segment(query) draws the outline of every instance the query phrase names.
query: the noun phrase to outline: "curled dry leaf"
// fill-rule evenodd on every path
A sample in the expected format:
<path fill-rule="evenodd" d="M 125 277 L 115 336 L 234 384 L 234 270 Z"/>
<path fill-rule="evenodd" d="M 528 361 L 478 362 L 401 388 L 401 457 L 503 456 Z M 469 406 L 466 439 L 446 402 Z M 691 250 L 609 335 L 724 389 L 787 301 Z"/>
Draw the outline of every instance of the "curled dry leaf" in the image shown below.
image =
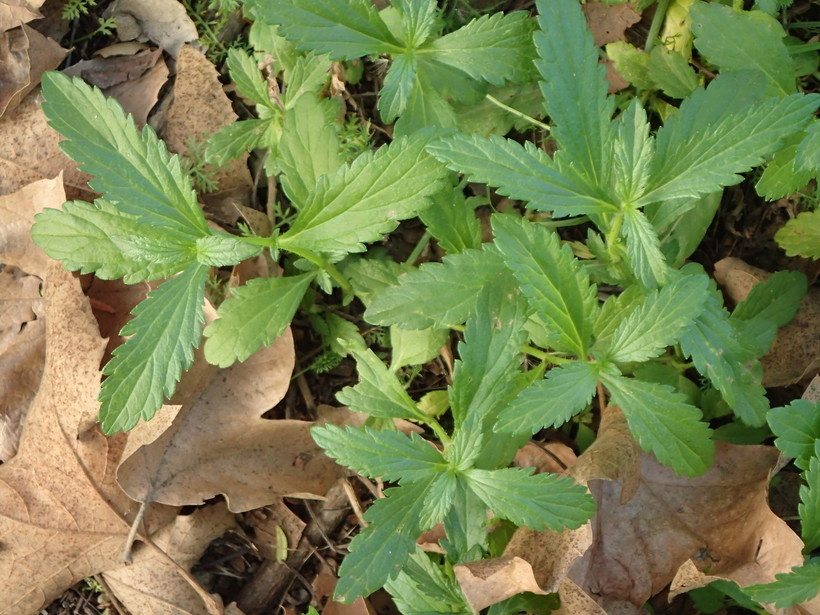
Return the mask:
<path fill-rule="evenodd" d="M 118 37 L 123 41 L 146 41 L 150 40 L 167 51 L 176 58 L 183 44 L 197 40 L 198 34 L 194 23 L 188 15 L 184 6 L 176 0 L 117 0 L 105 10 L 104 16 L 116 18 Z"/>
<path fill-rule="evenodd" d="M 779 329 L 771 349 L 761 360 L 763 368 L 763 386 L 774 387 L 790 385 L 809 375 L 817 372 L 820 367 L 820 290 L 810 286 L 808 293 L 801 302 L 800 309 L 792 321 Z M 715 264 L 715 277 L 735 304 L 742 301 L 756 284 L 768 278 L 771 273 L 749 265 L 740 259 L 731 257 L 723 259 Z"/>
<path fill-rule="evenodd" d="M 19 25 L 42 17 L 39 9 L 45 0 L 2 0 L 0 3 L 0 32 L 8 30 Z"/>
<path fill-rule="evenodd" d="M 141 447 L 123 461 L 118 471 L 119 482 L 133 499 L 144 502 L 153 501 L 174 505 L 197 504 L 218 494 L 226 495 L 231 511 L 240 512 L 264 506 L 285 495 L 321 497 L 337 478 L 338 466 L 323 454 L 313 441 L 309 432 L 312 422 L 292 420 L 264 420 L 261 415 L 281 400 L 288 388 L 294 363 L 292 336 L 288 330 L 270 346 L 261 350 L 246 361 L 217 372 L 203 392 L 194 402 L 183 407 L 170 427 L 154 441 Z"/>
<path fill-rule="evenodd" d="M 505 557 L 478 561 L 454 566 L 454 572 L 457 580 L 471 608 L 476 612 L 522 592 L 530 592 L 543 595 L 547 593 L 540 588 L 533 575 L 532 568 L 528 562 L 518 557 Z"/>

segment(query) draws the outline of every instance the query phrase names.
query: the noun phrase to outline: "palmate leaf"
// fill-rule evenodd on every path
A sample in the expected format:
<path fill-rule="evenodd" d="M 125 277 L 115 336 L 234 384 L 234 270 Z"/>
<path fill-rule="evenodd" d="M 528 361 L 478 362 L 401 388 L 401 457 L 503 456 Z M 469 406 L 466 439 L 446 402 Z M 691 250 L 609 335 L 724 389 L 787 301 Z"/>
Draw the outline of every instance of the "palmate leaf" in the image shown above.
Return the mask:
<path fill-rule="evenodd" d="M 672 467 L 679 475 L 694 476 L 704 473 L 712 464 L 715 448 L 708 425 L 700 420 L 701 410 L 685 402 L 685 396 L 665 385 L 647 382 L 632 378 L 626 378 L 602 369 L 600 377 L 610 392 L 612 404 L 619 406 L 625 414 L 630 430 L 643 449 L 653 453 L 662 464 Z"/>
<path fill-rule="evenodd" d="M 202 307 L 204 300 L 204 289 L 208 268 L 202 265 L 194 265 L 177 276 L 164 282 L 133 310 L 134 318 L 123 327 L 120 335 L 132 337 L 114 351 L 112 359 L 103 367 L 103 374 L 108 377 L 103 381 L 99 397 L 101 402 L 100 417 L 103 432 L 107 434 L 130 430 L 140 419 L 149 420 L 162 405 L 163 399 L 172 395 L 182 371 L 190 367 L 193 360 L 193 350 L 200 342 L 204 318 Z"/>
<path fill-rule="evenodd" d="M 620 322 L 609 341 L 609 349 L 606 357 L 615 362 L 642 362 L 659 355 L 669 346 L 676 343 L 679 335 L 701 312 L 708 296 L 708 278 L 704 275 L 698 276 L 684 276 L 660 290 L 650 293 L 641 305 Z"/>
<path fill-rule="evenodd" d="M 259 67 L 254 58 L 244 51 L 236 48 L 228 49 L 227 63 L 231 79 L 234 83 L 240 95 L 257 105 L 274 108 L 269 95 L 267 85 L 261 74 Z"/>
<path fill-rule="evenodd" d="M 787 456 L 794 458 L 796 466 L 803 470 L 809 470 L 809 461 L 814 453 L 815 442 L 820 439 L 820 404 L 806 400 L 796 400 L 787 406 L 773 409 L 767 414 L 767 419 L 772 432 L 776 435 L 775 446 Z"/>
<path fill-rule="evenodd" d="M 767 584 L 761 584 L 744 587 L 743 591 L 756 600 L 763 603 L 772 603 L 779 608 L 784 608 L 810 600 L 820 593 L 820 558 L 813 558 L 806 561 L 803 566 L 793 568 L 791 572 L 775 575 L 775 581 Z"/>
<path fill-rule="evenodd" d="M 365 319 L 371 323 L 385 325 L 396 325 L 409 329 L 421 329 L 431 327 L 447 327 L 464 323 L 474 310 L 476 295 L 484 288 L 498 283 L 500 278 L 509 273 L 498 253 L 492 246 L 481 250 L 466 250 L 458 254 L 445 256 L 440 263 L 424 263 L 418 269 L 399 276 L 397 285 L 386 288 L 377 293 L 365 312 Z M 447 296 L 447 301 L 442 301 L 443 296 Z"/>
<path fill-rule="evenodd" d="M 820 438 L 815 443 L 813 455 L 809 461 L 808 470 L 803 474 L 806 484 L 801 486 L 799 492 L 801 501 L 798 507 L 801 523 L 801 535 L 805 545 L 805 551 L 810 552 L 820 547 Z"/>
<path fill-rule="evenodd" d="M 419 55 L 430 53 L 435 60 L 461 70 L 474 79 L 487 82 L 494 85 L 501 85 L 506 81 L 518 82 L 528 80 L 532 73 L 532 61 L 535 56 L 531 41 L 533 23 L 526 12 L 515 12 L 506 15 L 497 13 L 476 18 L 461 28 L 438 39 L 418 51 Z"/>
<path fill-rule="evenodd" d="M 428 140 L 424 137 L 398 139 L 389 145 L 381 148 L 374 154 L 367 152 L 361 155 L 349 166 L 342 167 L 331 179 L 323 178 L 301 209 L 294 224 L 278 240 L 278 246 L 286 250 L 298 249 L 329 253 L 364 251 L 364 243 L 374 241 L 396 228 L 401 220 L 412 217 L 429 204 L 429 197 L 445 185 L 446 169 L 423 150 Z"/>
<path fill-rule="evenodd" d="M 260 348 L 273 342 L 290 323 L 313 277 L 313 273 L 279 278 L 259 278 L 251 280 L 243 286 L 233 289 L 232 294 L 218 309 L 219 318 L 209 324 L 204 332 L 207 339 L 204 347 L 206 361 L 224 368 L 238 361 L 244 361 Z"/>
<path fill-rule="evenodd" d="M 433 0 L 393 0 L 392 5 L 401 13 L 402 33 L 403 42 L 410 48 L 415 48 L 421 45 L 429 37 L 436 22 L 437 3 Z"/>
<path fill-rule="evenodd" d="M 471 180 L 487 184 L 495 188 L 498 193 L 519 200 L 527 201 L 532 208 L 544 211 L 552 211 L 555 217 L 561 217 L 600 213 L 617 210 L 597 188 L 587 184 L 577 177 L 562 173 L 548 155 L 528 142 L 523 146 L 514 141 L 494 135 L 487 138 L 476 135 L 455 134 L 436 141 L 428 146 L 428 151 L 451 169 L 464 174 Z"/>
<path fill-rule="evenodd" d="M 598 375 L 595 364 L 579 361 L 573 361 L 550 370 L 545 379 L 539 381 L 522 391 L 518 396 L 499 416 L 495 430 L 504 433 L 526 433 L 530 435 L 545 427 L 558 427 L 583 410 L 590 402 L 596 390 Z"/>
<path fill-rule="evenodd" d="M 574 483 L 571 479 L 545 473 L 532 475 L 534 468 L 506 468 L 497 470 L 469 470 L 463 474 L 468 485 L 495 514 L 516 524 L 538 530 L 547 528 L 557 531 L 566 528 L 574 529 L 586 522 L 595 513 L 595 502 L 585 487 Z"/>
<path fill-rule="evenodd" d="M 418 546 L 395 579 L 389 580 L 384 587 L 391 595 L 400 612 L 405 615 L 425 615 L 440 614 L 469 615 L 473 613 L 457 583 L 445 575 L 441 568 L 432 561 L 427 553 Z"/>
<path fill-rule="evenodd" d="M 579 2 L 575 0 L 538 0 L 537 5 L 540 30 L 533 37 L 539 57 L 534 64 L 544 80 L 541 85 L 546 110 L 553 126 L 552 133 L 565 155 L 580 167 L 593 186 L 607 186 L 610 169 L 609 161 L 613 130 L 611 120 L 614 109 L 614 100 L 607 96 L 608 83 L 606 79 L 604 66 L 599 63 L 599 55 Z"/>
<path fill-rule="evenodd" d="M 427 229 L 441 247 L 449 254 L 459 253 L 469 248 L 474 249 L 480 249 L 482 231 L 480 222 L 475 213 L 475 207 L 480 198 L 465 198 L 463 190 L 456 188 L 441 191 L 433 196 L 431 206 L 422 211 L 419 216 Z"/>
<path fill-rule="evenodd" d="M 105 195 L 107 201 L 116 203 L 119 210 L 137 217 L 141 222 L 162 228 L 164 233 L 181 241 L 191 241 L 208 234 L 209 230 L 188 177 L 181 168 L 178 156 L 169 156 L 166 146 L 148 126 L 141 133 L 115 100 L 105 98 L 100 90 L 87 85 L 79 78 L 70 78 L 58 72 L 44 73 L 42 84 L 45 101 L 42 106 L 51 126 L 67 139 L 60 144 L 65 153 L 80 164 L 80 169 L 97 177 L 88 183 L 93 190 Z"/>
<path fill-rule="evenodd" d="M 495 215 L 492 220 L 496 245 L 506 258 L 506 264 L 513 272 L 529 302 L 556 337 L 555 348 L 585 358 L 591 335 L 591 323 L 594 319 L 597 304 L 595 286 L 590 284 L 589 279 L 579 262 L 574 257 L 569 246 L 562 246 L 556 233 L 514 216 Z"/>
<path fill-rule="evenodd" d="M 295 43 L 301 49 L 330 54 L 334 59 L 351 59 L 373 54 L 390 53 L 400 53 L 403 47 L 396 39 L 379 15 L 375 6 L 367 0 L 249 0 L 246 4 L 255 14 L 257 19 L 265 23 L 279 25 L 281 34 Z"/>
<path fill-rule="evenodd" d="M 417 80 L 418 61 L 414 54 L 401 54 L 394 59 L 385 76 L 383 86 L 379 94 L 379 99 L 377 104 L 382 120 L 386 123 L 391 123 L 405 110 L 415 89 L 419 87 Z"/>
<path fill-rule="evenodd" d="M 381 431 L 366 427 L 360 429 L 349 426 L 343 429 L 334 425 L 327 425 L 311 428 L 311 434 L 315 442 L 331 457 L 343 465 L 371 478 L 380 477 L 387 481 L 417 481 L 435 476 L 448 466 L 438 450 L 413 432 L 409 438 L 400 432 Z"/>

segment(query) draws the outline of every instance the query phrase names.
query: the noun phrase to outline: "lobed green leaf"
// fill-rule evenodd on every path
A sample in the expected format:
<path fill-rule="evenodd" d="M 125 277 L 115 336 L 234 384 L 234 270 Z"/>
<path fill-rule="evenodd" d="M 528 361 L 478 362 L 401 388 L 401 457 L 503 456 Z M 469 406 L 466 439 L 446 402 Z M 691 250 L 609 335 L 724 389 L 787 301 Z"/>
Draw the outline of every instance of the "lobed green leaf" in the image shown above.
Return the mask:
<path fill-rule="evenodd" d="M 433 0 L 393 0 L 392 4 L 399 12 L 401 16 L 402 32 L 402 39 L 407 47 L 413 49 L 418 47 L 426 41 L 436 24 L 437 12 L 437 3 Z"/>
<path fill-rule="evenodd" d="M 243 50 L 232 48 L 228 50 L 227 63 L 231 79 L 234 83 L 239 94 L 254 104 L 254 105 L 275 108 L 271 101 L 267 85 L 261 74 L 259 67 L 255 59 Z"/>
<path fill-rule="evenodd" d="M 775 581 L 767 584 L 760 584 L 744 587 L 743 591 L 757 601 L 765 603 L 772 603 L 779 608 L 784 608 L 810 600 L 820 593 L 820 558 L 811 558 L 801 566 L 793 568 L 791 572 L 775 575 Z"/>
<path fill-rule="evenodd" d="M 814 453 L 815 442 L 820 439 L 820 403 L 806 400 L 796 400 L 787 406 L 773 409 L 767 415 L 768 423 L 772 431 L 777 437 L 775 441 L 775 446 L 786 455 L 795 459 L 795 465 L 803 470 L 809 470 L 809 461 Z"/>
<path fill-rule="evenodd" d="M 820 544 L 820 438 L 815 443 L 813 454 L 809 462 L 807 471 L 803 474 L 806 484 L 801 486 L 799 492 L 801 501 L 798 507 L 801 523 L 801 535 L 805 544 L 804 551 L 809 552 L 816 550 Z"/>
<path fill-rule="evenodd" d="M 401 54 L 394 59 L 385 76 L 383 86 L 379 94 L 378 107 L 383 122 L 391 123 L 404 112 L 415 89 L 419 87 L 417 81 L 418 62 L 415 56 L 410 54 Z"/>
<path fill-rule="evenodd" d="M 801 212 L 797 217 L 788 221 L 775 235 L 775 240 L 785 251 L 788 256 L 801 256 L 820 260 L 820 210 Z"/>
<path fill-rule="evenodd" d="M 660 242 L 656 231 L 644 213 L 634 207 L 626 206 L 623 211 L 624 220 L 622 229 L 626 240 L 626 249 L 632 274 L 647 288 L 654 288 L 665 283 L 669 275 L 669 268 L 661 250 Z"/>

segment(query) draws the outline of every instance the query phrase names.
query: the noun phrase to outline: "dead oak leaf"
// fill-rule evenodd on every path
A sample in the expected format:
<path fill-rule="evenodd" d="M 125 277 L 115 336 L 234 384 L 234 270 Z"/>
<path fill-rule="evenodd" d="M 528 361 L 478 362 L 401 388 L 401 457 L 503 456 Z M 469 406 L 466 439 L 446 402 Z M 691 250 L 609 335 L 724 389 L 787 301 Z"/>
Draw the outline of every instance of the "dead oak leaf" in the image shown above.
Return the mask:
<path fill-rule="evenodd" d="M 626 40 L 625 31 L 641 19 L 641 15 L 628 3 L 610 4 L 592 1 L 582 4 L 589 28 L 593 35 L 596 46 L 602 46 L 609 43 Z"/>
<path fill-rule="evenodd" d="M 135 507 L 114 481 L 114 470 L 121 453 L 124 437 L 106 439 L 96 427 L 100 375 L 99 364 L 106 341 L 100 337 L 87 300 L 74 276 L 53 262 L 47 269 L 45 290 L 46 356 L 41 386 L 28 414 L 17 456 L 0 468 L 0 592 L 4 599 L 0 607 L 0 615 L 30 615 L 77 581 L 111 567 L 118 561 Z M 146 514 L 147 531 L 164 524 L 168 511 L 155 509 Z"/>
<path fill-rule="evenodd" d="M 0 32 L 13 28 L 19 25 L 43 17 L 39 10 L 45 0 L 3 0 L 0 3 Z"/>

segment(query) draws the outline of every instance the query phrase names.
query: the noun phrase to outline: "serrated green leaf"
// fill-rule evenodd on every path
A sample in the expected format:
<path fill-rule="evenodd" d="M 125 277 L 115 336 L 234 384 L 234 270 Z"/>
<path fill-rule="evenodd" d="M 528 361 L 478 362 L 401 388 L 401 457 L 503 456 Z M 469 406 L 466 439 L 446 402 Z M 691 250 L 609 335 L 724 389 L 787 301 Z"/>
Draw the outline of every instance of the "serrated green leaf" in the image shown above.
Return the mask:
<path fill-rule="evenodd" d="M 456 583 L 444 574 L 441 568 L 432 561 L 429 555 L 417 547 L 397 576 L 385 584 L 385 589 L 390 593 L 400 612 L 404 615 L 430 615 L 437 614 L 472 615 L 472 611 L 467 604 L 463 594 Z"/>
<path fill-rule="evenodd" d="M 218 309 L 218 318 L 206 327 L 204 333 L 207 339 L 204 347 L 206 361 L 224 368 L 238 361 L 244 361 L 263 346 L 271 344 L 285 329 L 290 323 L 296 310 L 314 275 L 303 274 L 279 278 L 259 278 L 251 280 L 244 285 L 232 290 L 232 296 L 225 300 Z"/>
<path fill-rule="evenodd" d="M 815 174 L 811 171 L 795 171 L 795 159 L 799 144 L 804 141 L 805 132 L 792 135 L 785 142 L 783 147 L 777 151 L 767 165 L 763 173 L 755 185 L 755 189 L 758 195 L 762 196 L 768 200 L 774 200 L 792 195 L 806 186 Z"/>
<path fill-rule="evenodd" d="M 539 57 L 535 64 L 544 81 L 541 85 L 546 110 L 552 121 L 552 134 L 567 157 L 580 167 L 593 186 L 608 186 L 610 153 L 612 138 L 611 118 L 614 110 L 614 100 L 607 96 L 608 85 L 604 66 L 599 63 L 599 55 L 579 2 L 575 0 L 538 0 L 537 5 L 540 30 L 533 37 Z"/>
<path fill-rule="evenodd" d="M 435 358 L 447 341 L 449 334 L 449 329 L 432 328 L 417 330 L 408 330 L 393 326 L 390 329 L 390 340 L 392 348 L 390 370 L 394 371 L 403 366 L 410 365 L 421 365 Z"/>
<path fill-rule="evenodd" d="M 309 200 L 311 192 L 315 189 L 320 176 L 333 176 L 341 166 L 340 145 L 336 128 L 327 122 L 320 102 L 311 96 L 304 96 L 287 113 L 284 120 L 282 137 L 279 146 L 279 165 L 283 174 L 281 178 L 282 186 L 288 196 L 298 207 Z"/>
<path fill-rule="evenodd" d="M 276 58 L 276 68 L 277 74 L 281 69 L 290 70 L 298 57 L 302 57 L 294 45 L 279 33 L 279 29 L 277 25 L 265 23 L 257 17 L 255 10 L 256 2 L 244 2 L 244 13 L 252 19 L 248 35 L 248 41 L 255 51 L 261 54 Z"/>
<path fill-rule="evenodd" d="M 469 248 L 476 249 L 480 248 L 482 235 L 480 222 L 473 211 L 478 199 L 466 199 L 462 189 L 452 189 L 448 188 L 433 195 L 431 206 L 420 212 L 419 217 L 440 246 L 449 254 L 462 252 Z"/>
<path fill-rule="evenodd" d="M 467 134 L 476 133 L 486 137 L 491 134 L 506 135 L 513 127 L 523 133 L 531 124 L 528 119 L 524 119 L 498 106 L 485 96 L 479 103 L 455 103 L 453 107 L 457 116 L 459 131 Z M 509 84 L 500 87 L 490 86 L 487 93 L 510 108 L 522 112 L 529 118 L 542 118 L 544 113 L 540 91 L 536 83 L 529 82 L 521 84 Z"/>
<path fill-rule="evenodd" d="M 410 48 L 416 48 L 426 41 L 436 23 L 437 7 L 435 0 L 395 0 L 391 2 L 401 15 L 403 42 Z"/>
<path fill-rule="evenodd" d="M 385 490 L 386 498 L 376 500 L 363 516 L 370 524 L 354 538 L 339 570 L 340 579 L 335 589 L 334 598 L 341 602 L 349 602 L 359 596 L 368 595 L 385 584 L 390 578 L 395 578 L 416 546 L 416 539 L 422 530 L 429 529 L 420 523 L 420 514 L 424 506 L 425 496 L 434 477 Z"/>
<path fill-rule="evenodd" d="M 163 399 L 171 397 L 182 372 L 190 367 L 193 360 L 194 349 L 200 342 L 204 320 L 202 309 L 204 301 L 204 289 L 208 268 L 199 264 L 164 282 L 131 311 L 134 317 L 119 331 L 122 336 L 132 336 L 114 351 L 112 359 L 102 369 L 107 378 L 103 381 L 99 396 L 101 402 L 100 417 L 103 432 L 109 434 L 132 429 L 140 419 L 149 420 L 162 405 Z"/>
<path fill-rule="evenodd" d="M 799 145 L 795 158 L 795 169 L 797 172 L 806 171 L 810 171 L 814 173 L 820 173 L 820 120 L 816 119 L 808 125 L 806 136 Z"/>
<path fill-rule="evenodd" d="M 660 203 L 658 207 L 648 206 L 644 211 L 654 228 L 658 229 L 661 240 L 661 249 L 670 267 L 676 269 L 681 267 L 700 245 L 710 226 L 720 205 L 723 191 L 719 190 L 703 197 L 696 199 L 680 199 L 680 214 L 674 212 L 674 206 L 670 207 L 671 203 Z M 662 212 L 669 222 L 663 226 L 655 221 L 660 219 L 653 214 Z"/>
<path fill-rule="evenodd" d="M 249 119 L 230 123 L 209 137 L 205 155 L 209 163 L 218 166 L 224 166 L 230 159 L 238 158 L 244 153 L 255 149 L 275 120 L 269 119 Z"/>
<path fill-rule="evenodd" d="M 690 65 L 681 53 L 668 49 L 662 45 L 658 45 L 651 50 L 647 64 L 647 75 L 654 83 L 660 89 L 667 95 L 673 98 L 683 99 L 692 93 L 699 85 L 698 78 Z"/>
<path fill-rule="evenodd" d="M 807 470 L 809 466 L 809 461 L 814 453 L 815 442 L 820 439 L 820 403 L 806 400 L 796 400 L 787 406 L 773 409 L 767 415 L 768 424 L 776 436 L 775 446 L 786 455 L 795 458 L 795 465 L 803 470 Z"/>
<path fill-rule="evenodd" d="M 570 479 L 550 474 L 531 475 L 534 469 L 507 468 L 498 470 L 484 470 L 474 469 L 464 473 L 468 485 L 495 514 L 516 524 L 538 530 L 548 528 L 555 531 L 565 528 L 574 529 L 586 522 L 595 513 L 595 502 L 587 490 Z"/>
<path fill-rule="evenodd" d="M 491 522 L 488 518 L 487 509 L 484 502 L 471 490 L 465 480 L 459 480 L 451 508 L 444 522 L 447 532 L 446 538 L 441 541 L 441 545 L 446 549 L 451 556 L 457 557 L 463 562 L 469 559 L 461 559 L 471 552 L 486 553 L 488 546 L 488 530 Z"/>
<path fill-rule="evenodd" d="M 614 145 L 613 158 L 613 168 L 615 192 L 623 203 L 629 203 L 644 193 L 649 177 L 649 167 L 654 151 L 654 140 L 649 134 L 649 125 L 645 111 L 636 98 L 618 119 L 617 138 Z"/>
<path fill-rule="evenodd" d="M 775 581 L 767 584 L 760 584 L 744 587 L 743 591 L 756 600 L 763 603 L 772 603 L 779 608 L 784 608 L 810 600 L 820 593 L 820 558 L 813 558 L 806 561 L 803 566 L 793 568 L 791 572 L 775 575 Z"/>
<path fill-rule="evenodd" d="M 92 189 L 105 195 L 107 201 L 116 202 L 120 211 L 135 216 L 142 222 L 160 227 L 168 234 L 182 241 L 209 234 L 207 224 L 199 206 L 189 178 L 182 169 L 177 156 L 169 156 L 166 147 L 149 126 L 138 132 L 131 117 L 127 117 L 118 103 L 112 99 L 106 99 L 100 90 L 87 85 L 80 78 L 70 78 L 58 72 L 46 72 L 42 80 L 44 102 L 42 106 L 51 126 L 67 139 L 60 144 L 65 153 L 80 164 L 80 169 L 95 176 L 88 184 Z"/>
<path fill-rule="evenodd" d="M 231 79 L 234 83 L 239 94 L 256 105 L 274 108 L 269 95 L 267 85 L 261 74 L 259 67 L 255 59 L 243 50 L 232 48 L 228 50 L 227 63 Z"/>
<path fill-rule="evenodd" d="M 622 229 L 626 240 L 626 249 L 632 274 L 647 288 L 654 288 L 666 282 L 670 271 L 660 248 L 660 242 L 656 231 L 643 212 L 633 207 L 626 207 L 623 211 L 624 220 Z"/>
<path fill-rule="evenodd" d="M 809 552 L 814 551 L 820 544 L 820 438 L 815 443 L 813 455 L 809 461 L 808 468 L 803 476 L 807 485 L 801 485 L 799 492 L 801 501 L 798 507 L 801 521 L 801 535 L 805 544 L 804 551 Z"/>
<path fill-rule="evenodd" d="M 787 222 L 775 235 L 775 239 L 788 256 L 802 256 L 815 259 L 820 259 L 820 210 L 800 213 L 797 217 Z"/>
<path fill-rule="evenodd" d="M 722 71 L 740 71 L 757 70 L 766 76 L 768 94 L 774 96 L 788 95 L 796 91 L 794 64 L 783 41 L 785 32 L 776 19 L 760 11 L 744 11 L 713 3 L 697 2 L 690 8 L 696 48 Z"/>
<path fill-rule="evenodd" d="M 474 310 L 476 296 L 485 287 L 493 284 L 508 271 L 496 250 L 479 250 L 466 250 L 462 253 L 445 256 L 440 263 L 424 263 L 418 269 L 399 276 L 397 285 L 386 288 L 377 293 L 365 312 L 365 319 L 373 324 L 396 325 L 410 329 L 420 329 L 430 327 L 448 327 L 464 323 Z M 445 295 L 448 301 L 440 300 Z"/>
<path fill-rule="evenodd" d="M 585 358 L 591 337 L 591 322 L 594 318 L 597 305 L 596 292 L 581 264 L 575 259 L 569 246 L 562 246 L 556 233 L 514 216 L 495 215 L 492 220 L 496 245 L 506 258 L 506 264 L 512 270 L 531 306 L 540 316 L 555 336 L 555 349 Z"/>
<path fill-rule="evenodd" d="M 381 360 L 369 349 L 352 349 L 351 352 L 356 359 L 360 382 L 355 387 L 347 387 L 337 394 L 337 399 L 343 404 L 347 405 L 354 411 L 378 417 L 391 418 L 409 418 L 422 420 L 426 419 L 398 381 L 394 373 L 390 372 Z"/>
<path fill-rule="evenodd" d="M 544 211 L 552 211 L 554 217 L 562 217 L 615 211 L 616 207 L 605 199 L 598 189 L 585 184 L 578 177 L 564 174 L 547 154 L 528 142 L 523 146 L 514 141 L 494 135 L 486 138 L 475 135 L 456 134 L 436 141 L 428 146 L 428 151 L 451 169 L 465 174 L 470 180 L 487 184 L 495 188 L 498 193 L 519 200 L 527 201 L 532 208 Z"/>
<path fill-rule="evenodd" d="M 385 76 L 383 86 L 380 92 L 377 106 L 383 122 L 391 123 L 405 111 L 413 91 L 417 86 L 417 70 L 418 66 L 416 56 L 409 54 L 400 54 L 394 59 Z"/>
<path fill-rule="evenodd" d="M 482 418 L 477 414 L 469 414 L 454 431 L 452 442 L 445 450 L 444 455 L 452 467 L 458 471 L 470 469 L 482 454 L 482 445 L 484 440 Z"/>
<path fill-rule="evenodd" d="M 268 24 L 277 24 L 282 35 L 294 42 L 301 49 L 330 54 L 334 59 L 351 59 L 373 54 L 390 53 L 401 53 L 403 47 L 395 38 L 379 15 L 376 7 L 366 0 L 251 0 L 247 3 L 254 12 L 258 20 Z"/>
<path fill-rule="evenodd" d="M 501 85 L 506 81 L 526 81 L 531 75 L 531 64 L 535 56 L 531 41 L 533 24 L 527 13 L 519 11 L 507 14 L 497 13 L 490 15 L 484 15 L 471 21 L 461 28 L 437 39 L 417 52 L 421 54 L 430 53 L 436 61 L 449 65 L 462 71 L 474 79 L 483 81 L 496 85 Z"/>
<path fill-rule="evenodd" d="M 358 258 L 344 268 L 343 273 L 349 280 L 357 297 L 367 306 L 371 303 L 375 294 L 388 286 L 396 285 L 398 277 L 411 269 L 407 265 L 383 258 Z"/>
<path fill-rule="evenodd" d="M 596 390 L 598 375 L 595 365 L 582 361 L 573 361 L 548 371 L 545 379 L 539 381 L 522 391 L 518 396 L 506 409 L 501 412 L 495 427 L 495 431 L 505 433 L 526 433 L 530 435 L 545 427 L 558 427 L 588 406 Z"/>
<path fill-rule="evenodd" d="M 320 180 L 300 211 L 293 226 L 279 237 L 278 244 L 283 249 L 305 249 L 317 252 L 363 252 L 365 242 L 375 241 L 396 228 L 401 220 L 412 217 L 429 204 L 428 197 L 441 189 L 446 178 L 446 172 L 442 166 L 424 151 L 426 138 L 399 138 L 388 146 L 383 146 L 374 154 L 367 152 L 361 155 L 349 166 L 342 167 L 333 178 Z"/>
<path fill-rule="evenodd" d="M 332 63 L 327 55 L 317 55 L 313 53 L 298 56 L 291 67 L 285 69 L 285 80 L 287 85 L 283 100 L 286 110 L 290 110 L 304 95 L 317 95 L 330 78 L 329 72 Z"/>
<path fill-rule="evenodd" d="M 344 429 L 329 424 L 311 429 L 311 434 L 314 440 L 328 455 L 343 465 L 371 478 L 381 478 L 386 481 L 417 481 L 435 476 L 448 466 L 437 449 L 414 433 L 408 437 L 400 432 L 376 430 L 368 427 L 358 428 L 348 426 Z"/>
<path fill-rule="evenodd" d="M 616 41 L 605 45 L 607 57 L 613 62 L 618 73 L 631 84 L 640 90 L 651 90 L 656 88 L 657 84 L 649 77 L 648 70 L 649 55 L 642 50 L 638 49 L 633 45 L 624 41 Z"/>
<path fill-rule="evenodd" d="M 427 490 L 425 496 L 424 505 L 420 513 L 420 523 L 425 527 L 432 527 L 443 520 L 452 506 L 459 479 L 455 473 L 450 471 L 446 471 L 438 474 Z"/>
<path fill-rule="evenodd" d="M 205 265 L 217 267 L 236 265 L 245 260 L 257 256 L 262 250 L 261 246 L 250 244 L 237 237 L 224 233 L 217 233 L 198 239 L 196 243 L 196 254 L 198 262 Z"/>
<path fill-rule="evenodd" d="M 188 267 L 197 262 L 197 254 L 196 243 L 203 237 L 196 240 L 182 241 L 165 237 L 132 235 L 128 236 L 112 235 L 111 240 L 122 253 L 124 257 L 136 263 L 151 263 L 162 264 L 168 267 L 175 267 L 174 273 Z"/>
<path fill-rule="evenodd" d="M 700 314 L 708 297 L 708 277 L 703 276 L 683 276 L 658 291 L 651 292 L 638 307 L 622 320 L 613 333 L 609 343 L 608 359 L 617 362 L 642 362 L 658 356 L 669 346 L 677 342 L 678 336 Z"/>
<path fill-rule="evenodd" d="M 712 464 L 715 448 L 708 425 L 700 420 L 702 415 L 699 409 L 685 402 L 685 397 L 670 387 L 661 384 L 646 382 L 602 371 L 600 376 L 611 395 L 611 403 L 620 407 L 626 417 L 630 430 L 645 451 L 652 452 L 661 463 L 675 469 L 676 473 L 688 476 L 696 476 L 704 473 Z"/>
<path fill-rule="evenodd" d="M 726 84 L 734 84 L 735 80 L 720 76 L 705 90 L 698 90 L 683 102 L 679 112 L 658 131 L 656 142 L 656 153 L 652 167 L 652 180 L 638 204 L 647 204 L 658 201 L 700 196 L 714 191 L 721 187 L 739 183 L 743 178 L 739 175 L 764 161 L 765 157 L 779 149 L 785 138 L 803 129 L 820 102 L 819 96 L 798 94 L 778 99 L 773 99 L 750 106 L 729 108 L 719 112 L 704 113 L 704 108 L 714 109 L 716 101 L 733 102 L 736 94 L 727 90 Z"/>
<path fill-rule="evenodd" d="M 161 229 L 146 226 L 138 221 L 137 217 L 122 212 L 113 204 L 104 199 L 99 199 L 92 204 L 81 201 L 64 202 L 62 210 L 47 209 L 36 215 L 32 231 L 32 240 L 53 259 L 62 261 L 66 269 L 83 273 L 94 272 L 97 277 L 103 279 L 114 279 L 122 277 L 127 284 L 166 278 L 178 272 L 181 268 L 178 262 L 135 261 L 125 255 L 112 237 L 138 236 L 151 229 L 161 236 Z M 172 236 L 165 239 L 173 241 L 176 237 Z"/>

